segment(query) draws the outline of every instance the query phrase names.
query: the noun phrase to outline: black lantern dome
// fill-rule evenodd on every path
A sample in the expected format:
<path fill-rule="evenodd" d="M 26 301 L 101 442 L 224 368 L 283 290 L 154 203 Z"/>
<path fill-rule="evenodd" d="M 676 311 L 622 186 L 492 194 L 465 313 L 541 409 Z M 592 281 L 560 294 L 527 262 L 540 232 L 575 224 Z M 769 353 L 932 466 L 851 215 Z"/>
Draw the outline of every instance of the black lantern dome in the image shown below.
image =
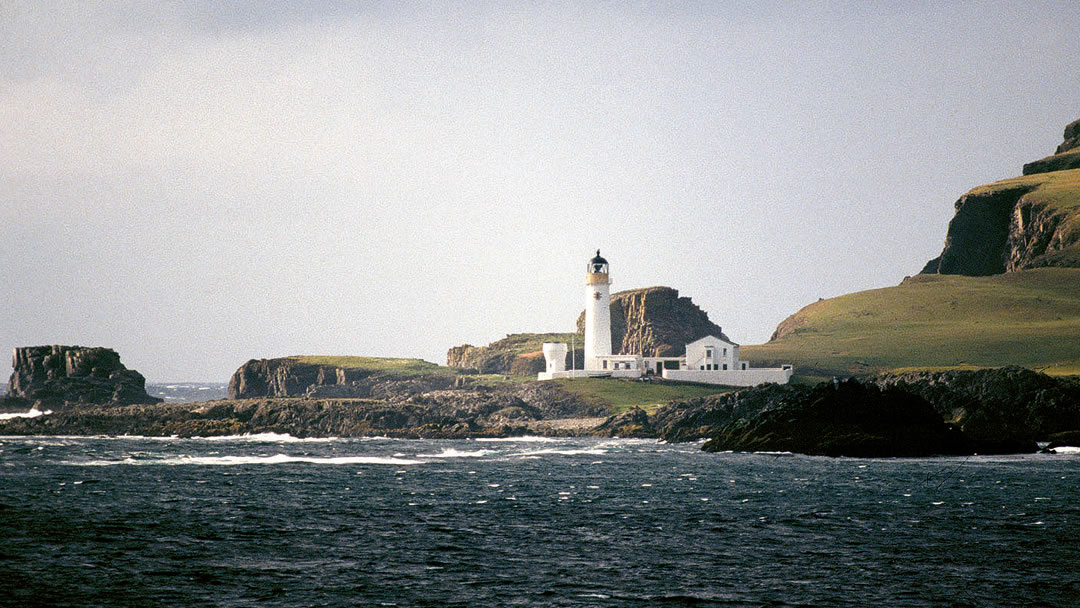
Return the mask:
<path fill-rule="evenodd" d="M 608 274 L 608 262 L 605 258 L 601 257 L 599 248 L 596 253 L 596 256 L 589 261 L 589 273 L 599 273 Z"/>

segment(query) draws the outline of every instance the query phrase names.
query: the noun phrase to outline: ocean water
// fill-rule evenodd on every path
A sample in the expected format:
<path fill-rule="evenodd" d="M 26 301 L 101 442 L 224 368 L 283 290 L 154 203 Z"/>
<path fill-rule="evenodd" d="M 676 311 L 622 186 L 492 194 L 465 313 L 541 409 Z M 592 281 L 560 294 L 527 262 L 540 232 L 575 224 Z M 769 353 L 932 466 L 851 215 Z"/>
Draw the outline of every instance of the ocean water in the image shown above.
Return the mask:
<path fill-rule="evenodd" d="M 918 459 L 834 459 L 783 454 L 706 454 L 695 444 L 673 445 L 641 440 L 545 440 L 479 441 L 360 439 L 301 440 L 272 436 L 213 439 L 0 437 L 0 606 L 27 606 L 1080 606 L 1080 454 Z"/>

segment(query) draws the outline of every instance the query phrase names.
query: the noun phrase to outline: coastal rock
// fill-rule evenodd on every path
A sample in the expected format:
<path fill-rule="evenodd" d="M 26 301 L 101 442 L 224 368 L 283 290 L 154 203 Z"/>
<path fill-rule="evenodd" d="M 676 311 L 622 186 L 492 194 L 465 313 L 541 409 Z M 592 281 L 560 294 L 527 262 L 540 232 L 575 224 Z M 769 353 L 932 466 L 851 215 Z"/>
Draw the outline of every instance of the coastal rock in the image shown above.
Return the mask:
<path fill-rule="evenodd" d="M 608 418 L 593 430 L 592 434 L 604 437 L 635 438 L 651 438 L 656 436 L 648 414 L 638 406 L 626 411 Z"/>
<path fill-rule="evenodd" d="M 55 407 L 67 404 L 97 404 L 112 403 L 122 405 L 141 403 L 154 403 L 162 401 L 145 393 L 145 378 L 137 371 L 128 369 L 121 363 L 119 355 L 111 348 L 52 345 L 14 348 L 12 364 L 13 370 L 8 383 L 6 401 L 10 404 L 25 402 Z"/>
<path fill-rule="evenodd" d="M 308 396 L 314 398 L 387 398 L 446 388 L 453 385 L 455 378 L 450 375 L 437 373 L 402 376 L 393 373 L 304 362 L 295 358 L 252 359 L 239 368 L 230 379 L 228 390 L 229 399 Z"/>
<path fill-rule="evenodd" d="M 680 297 L 678 290 L 668 287 L 659 286 L 618 292 L 611 296 L 610 312 L 613 350 L 615 354 L 635 354 L 645 356 L 681 356 L 685 354 L 685 345 L 708 335 L 714 335 L 727 340 L 720 327 L 709 320 L 707 313 L 694 304 L 690 297 Z M 584 311 L 578 317 L 576 328 L 580 334 L 584 332 Z"/>
<path fill-rule="evenodd" d="M 92 406 L 35 417 L 0 420 L 0 434 L 203 436 L 279 433 L 302 437 L 342 437 L 387 436 L 410 438 L 504 437 L 542 432 L 561 435 L 572 434 L 550 427 L 528 425 L 546 419 L 594 417 L 605 410 L 588 404 L 552 385 L 537 386 L 533 384 L 490 388 L 481 386 L 410 394 L 398 393 L 391 399 L 258 398 L 197 403 L 171 403 L 120 407 Z"/>
<path fill-rule="evenodd" d="M 807 391 L 793 391 L 784 407 L 767 407 L 751 415 L 734 417 L 715 431 L 702 448 L 707 451 L 780 451 L 816 455 L 866 457 L 911 457 L 944 454 L 970 454 L 974 450 L 971 442 L 958 430 L 944 423 L 930 404 L 917 396 L 898 390 L 884 390 L 852 379 L 836 384 L 823 383 Z"/>
<path fill-rule="evenodd" d="M 1055 434 L 1071 431 L 1080 431 L 1080 380 L 1073 378 L 1055 378 L 1023 368 L 1014 366 L 995 369 L 968 371 L 922 372 L 879 375 L 869 380 L 881 388 L 896 388 L 919 396 L 931 403 L 942 418 L 955 423 L 966 435 L 975 440 L 1016 441 L 1030 442 L 1048 439 Z"/>
<path fill-rule="evenodd" d="M 545 369 L 546 365 L 542 351 L 542 344 L 546 342 L 577 343 L 576 353 L 568 353 L 566 359 L 567 369 L 575 361 L 583 361 L 582 336 L 568 333 L 524 333 L 522 334 L 511 334 L 486 346 L 475 346 L 467 344 L 450 348 L 447 354 L 447 366 L 462 370 L 484 374 L 504 374 L 522 376 L 532 376 Z"/>

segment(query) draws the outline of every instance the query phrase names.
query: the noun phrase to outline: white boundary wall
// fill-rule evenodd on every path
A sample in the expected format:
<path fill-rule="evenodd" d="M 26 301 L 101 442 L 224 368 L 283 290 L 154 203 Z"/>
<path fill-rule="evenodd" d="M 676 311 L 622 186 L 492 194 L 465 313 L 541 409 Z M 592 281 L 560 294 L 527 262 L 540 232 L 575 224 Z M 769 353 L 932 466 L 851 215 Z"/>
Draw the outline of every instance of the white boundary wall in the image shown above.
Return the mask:
<path fill-rule="evenodd" d="M 732 386 L 752 386 L 765 383 L 787 384 L 793 374 L 793 368 L 750 368 L 745 370 L 663 370 L 663 378 L 671 380 L 727 385 Z"/>

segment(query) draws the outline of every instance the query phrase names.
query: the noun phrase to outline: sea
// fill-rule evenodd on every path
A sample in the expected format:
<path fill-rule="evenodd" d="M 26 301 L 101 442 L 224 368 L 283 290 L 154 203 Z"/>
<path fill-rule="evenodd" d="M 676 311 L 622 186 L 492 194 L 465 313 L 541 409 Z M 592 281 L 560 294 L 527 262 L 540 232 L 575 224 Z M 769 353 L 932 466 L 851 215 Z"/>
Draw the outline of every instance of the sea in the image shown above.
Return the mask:
<path fill-rule="evenodd" d="M 503 440 L 300 439 L 276 434 L 206 439 L 118 437 L 0 437 L 0 606 L 614 606 L 925 607 L 1080 606 L 1080 456 L 1075 449 L 1056 454 L 908 459 L 825 458 L 779 453 L 704 453 L 698 444 L 669 444 L 651 440 L 526 438 Z"/>

